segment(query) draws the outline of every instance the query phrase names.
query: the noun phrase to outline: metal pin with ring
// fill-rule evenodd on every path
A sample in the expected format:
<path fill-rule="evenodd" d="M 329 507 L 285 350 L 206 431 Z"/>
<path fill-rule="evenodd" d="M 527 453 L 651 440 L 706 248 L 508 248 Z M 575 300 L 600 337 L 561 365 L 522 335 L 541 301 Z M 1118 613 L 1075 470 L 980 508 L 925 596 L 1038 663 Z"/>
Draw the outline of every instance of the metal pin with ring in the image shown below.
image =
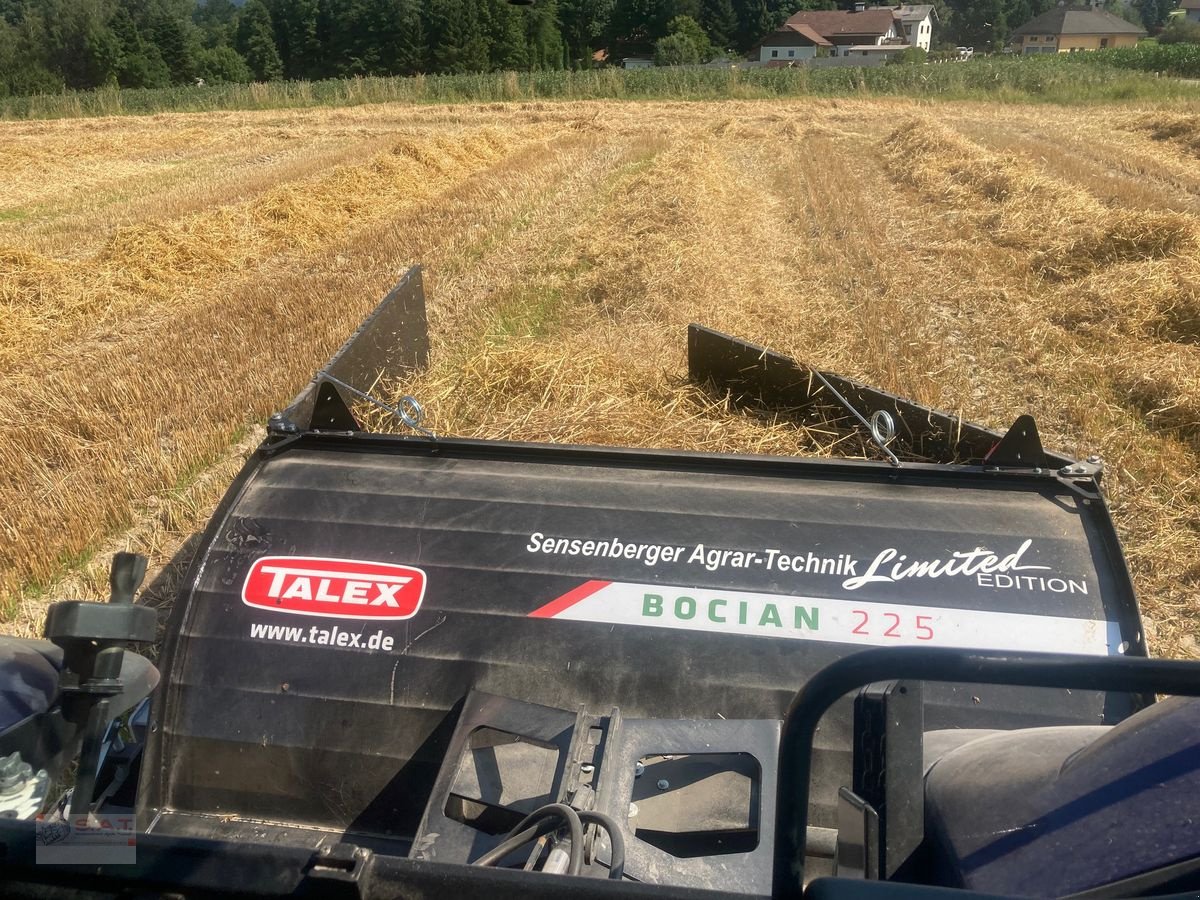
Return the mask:
<path fill-rule="evenodd" d="M 436 441 L 436 434 L 432 431 L 421 426 L 424 413 L 421 404 L 413 397 L 409 395 L 402 396 L 397 407 L 390 406 L 366 392 L 362 391 L 327 373 L 322 373 L 322 378 L 348 391 L 352 394 L 371 403 L 398 418 L 408 427 Z"/>
<path fill-rule="evenodd" d="M 891 414 L 885 410 L 879 409 L 871 414 L 869 422 L 869 428 L 874 439 L 881 445 L 887 445 L 895 436 L 896 432 L 895 421 Z"/>
<path fill-rule="evenodd" d="M 876 444 L 883 452 L 893 466 L 900 467 L 901 463 L 899 459 L 886 445 L 886 441 L 881 439 L 876 432 L 876 427 L 863 416 L 842 394 L 838 392 L 822 372 L 812 368 L 811 372 L 840 404 L 866 429 Z M 882 410 L 878 410 L 876 414 L 882 413 L 891 425 L 892 436 L 894 436 L 894 421 L 891 416 Z"/>

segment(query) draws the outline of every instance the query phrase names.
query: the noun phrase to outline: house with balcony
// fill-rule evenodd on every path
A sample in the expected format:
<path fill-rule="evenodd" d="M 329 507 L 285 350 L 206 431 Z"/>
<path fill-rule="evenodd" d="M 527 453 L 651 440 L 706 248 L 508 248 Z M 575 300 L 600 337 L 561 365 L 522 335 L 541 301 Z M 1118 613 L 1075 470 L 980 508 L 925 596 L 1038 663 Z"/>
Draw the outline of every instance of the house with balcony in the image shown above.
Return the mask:
<path fill-rule="evenodd" d="M 931 49 L 933 25 L 937 18 L 936 9 L 931 3 L 920 5 L 903 5 L 892 7 L 871 7 L 871 9 L 891 9 L 896 18 L 898 18 L 905 42 L 911 46 L 919 47 L 927 51 Z M 1199 4 L 1200 0 L 1192 0 Z"/>

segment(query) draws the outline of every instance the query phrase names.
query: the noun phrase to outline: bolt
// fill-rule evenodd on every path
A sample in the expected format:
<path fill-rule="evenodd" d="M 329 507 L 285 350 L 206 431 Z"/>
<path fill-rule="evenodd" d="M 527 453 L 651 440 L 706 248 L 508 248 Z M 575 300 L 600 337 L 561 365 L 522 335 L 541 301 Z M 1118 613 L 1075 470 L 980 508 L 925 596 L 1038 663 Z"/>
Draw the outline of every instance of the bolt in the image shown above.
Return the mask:
<path fill-rule="evenodd" d="M 1042 469 L 1039 467 L 1035 467 L 1033 471 L 1035 473 L 1034 474 L 1038 475 L 1042 474 Z"/>
<path fill-rule="evenodd" d="M 584 763 L 580 765 L 580 772 L 583 774 L 591 774 L 595 768 L 593 764 L 588 763 Z"/>
<path fill-rule="evenodd" d="M 657 783 L 657 788 L 661 791 L 665 791 L 669 789 L 670 785 L 669 781 L 665 779 L 660 779 Z"/>
<path fill-rule="evenodd" d="M 640 761 L 635 764 L 635 777 L 640 777 L 644 774 L 645 768 L 644 764 Z"/>
<path fill-rule="evenodd" d="M 8 755 L 0 758 L 0 793 L 12 793 L 22 787 L 27 779 L 32 775 L 32 767 L 23 761 L 19 753 L 15 751 Z"/>
<path fill-rule="evenodd" d="M 630 803 L 629 808 L 629 818 L 631 819 L 636 818 L 639 812 L 638 807 L 636 803 Z"/>
<path fill-rule="evenodd" d="M 1101 456 L 1093 454 L 1087 457 L 1087 462 L 1094 464 L 1099 464 L 1101 461 Z"/>

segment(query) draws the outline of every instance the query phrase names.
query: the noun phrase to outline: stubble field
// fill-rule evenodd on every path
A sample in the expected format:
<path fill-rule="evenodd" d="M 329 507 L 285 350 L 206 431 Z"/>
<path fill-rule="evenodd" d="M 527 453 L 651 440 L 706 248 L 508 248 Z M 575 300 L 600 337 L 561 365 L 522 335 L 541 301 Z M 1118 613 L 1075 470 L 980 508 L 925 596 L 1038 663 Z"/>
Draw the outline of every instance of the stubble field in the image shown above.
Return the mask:
<path fill-rule="evenodd" d="M 685 382 L 685 325 L 694 320 L 1002 430 L 1022 411 L 1035 414 L 1047 446 L 1078 456 L 1104 456 L 1107 488 L 1156 654 L 1200 658 L 1200 112 L 1185 108 L 1011 106 L 854 100 L 704 103 L 524 103 L 445 107 L 371 106 L 343 109 L 0 123 L 0 629 L 31 635 L 52 598 L 100 595 L 113 549 L 140 549 L 161 566 L 201 527 L 271 412 L 283 406 L 411 263 L 425 264 L 434 354 L 430 369 L 391 387 L 417 395 L 441 434 L 812 455 L 863 451 L 830 435 L 732 411 Z M 154 589 L 166 599 L 179 572 L 167 568 Z"/>

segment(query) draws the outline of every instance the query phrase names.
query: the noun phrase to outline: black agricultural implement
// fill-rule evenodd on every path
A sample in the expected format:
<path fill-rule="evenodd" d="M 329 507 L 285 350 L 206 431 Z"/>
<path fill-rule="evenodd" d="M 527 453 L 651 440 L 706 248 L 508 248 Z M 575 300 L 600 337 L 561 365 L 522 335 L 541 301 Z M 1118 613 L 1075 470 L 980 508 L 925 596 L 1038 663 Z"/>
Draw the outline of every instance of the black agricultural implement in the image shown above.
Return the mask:
<path fill-rule="evenodd" d="M 453 439 L 426 431 L 418 402 L 377 399 L 378 381 L 426 365 L 429 350 L 420 270 L 412 270 L 281 414 L 210 520 L 177 597 L 154 665 L 130 647 L 155 639 L 156 613 L 135 600 L 146 561 L 126 554 L 114 561 L 110 602 L 52 605 L 42 642 L 0 638 L 0 893 L 24 897 L 575 897 L 684 898 L 806 895 L 819 900 L 961 896 L 1195 896 L 1200 889 L 1200 700 L 1200 664 L 1150 659 L 1132 586 L 1103 494 L 1099 459 L 1076 460 L 1045 450 L 1028 415 L 1001 434 L 695 325 L 687 333 L 690 378 L 732 402 L 861 433 L 879 461 L 727 455 Z M 359 414 L 374 403 L 405 425 L 404 435 L 364 432 Z"/>

